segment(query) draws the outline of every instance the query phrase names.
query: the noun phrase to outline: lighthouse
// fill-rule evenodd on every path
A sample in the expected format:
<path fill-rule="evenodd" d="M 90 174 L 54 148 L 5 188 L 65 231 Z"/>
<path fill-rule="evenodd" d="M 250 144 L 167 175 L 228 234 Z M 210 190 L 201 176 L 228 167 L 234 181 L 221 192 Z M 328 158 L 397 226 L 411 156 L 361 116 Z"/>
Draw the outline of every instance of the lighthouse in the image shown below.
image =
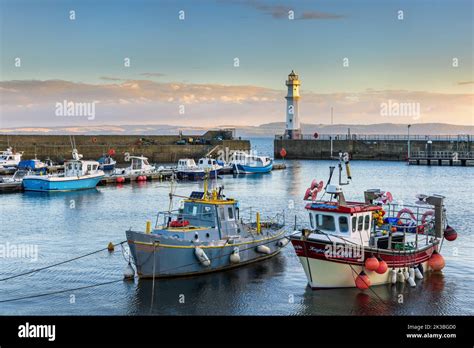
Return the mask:
<path fill-rule="evenodd" d="M 299 112 L 298 102 L 300 97 L 299 92 L 300 81 L 299 80 L 299 76 L 292 70 L 288 76 L 288 80 L 286 81 L 286 85 L 288 89 L 287 96 L 285 97 L 287 101 L 286 122 L 285 139 L 300 139 L 301 135 L 300 124 L 298 110 Z"/>

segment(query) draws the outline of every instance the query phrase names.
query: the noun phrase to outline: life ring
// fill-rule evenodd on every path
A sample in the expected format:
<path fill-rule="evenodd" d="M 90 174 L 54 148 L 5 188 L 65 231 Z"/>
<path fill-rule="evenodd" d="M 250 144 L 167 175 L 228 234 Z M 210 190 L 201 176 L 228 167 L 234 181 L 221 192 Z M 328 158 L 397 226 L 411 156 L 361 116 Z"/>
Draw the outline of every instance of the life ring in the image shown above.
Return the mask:
<path fill-rule="evenodd" d="M 422 216 L 422 217 L 421 221 L 423 226 L 426 222 L 427 217 L 430 216 L 434 216 L 434 211 L 432 210 L 427 210 Z"/>
<path fill-rule="evenodd" d="M 187 220 L 175 220 L 170 222 L 170 227 L 184 227 L 189 225 L 189 221 Z"/>
<path fill-rule="evenodd" d="M 97 142 L 97 138 L 95 137 L 93 137 L 92 140 L 93 143 L 96 143 Z"/>
<path fill-rule="evenodd" d="M 401 215 L 405 214 L 403 213 L 409 214 L 413 221 L 414 219 L 415 223 L 417 219 L 416 218 L 414 214 L 411 210 L 407 208 L 404 208 L 400 210 L 397 215 L 397 218 L 400 219 Z"/>

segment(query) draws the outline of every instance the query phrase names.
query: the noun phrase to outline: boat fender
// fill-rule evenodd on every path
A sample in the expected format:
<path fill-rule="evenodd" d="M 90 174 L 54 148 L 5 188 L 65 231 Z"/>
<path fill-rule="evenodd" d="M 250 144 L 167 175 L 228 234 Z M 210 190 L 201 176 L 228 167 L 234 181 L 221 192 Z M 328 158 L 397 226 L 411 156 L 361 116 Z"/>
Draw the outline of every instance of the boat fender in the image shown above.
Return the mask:
<path fill-rule="evenodd" d="M 233 251 L 230 256 L 230 262 L 233 264 L 241 263 L 240 262 L 239 247 L 234 247 Z"/>
<path fill-rule="evenodd" d="M 403 273 L 405 281 L 406 279 L 407 281 L 410 276 L 408 269 L 409 268 L 405 268 Z"/>
<path fill-rule="evenodd" d="M 405 280 L 404 274 L 403 274 L 401 269 L 400 268 L 397 274 L 397 281 L 403 283 Z"/>
<path fill-rule="evenodd" d="M 257 252 L 264 254 L 269 254 L 271 253 L 271 249 L 268 247 L 264 245 L 260 245 L 258 246 L 257 247 Z"/>
<path fill-rule="evenodd" d="M 416 287 L 416 283 L 414 279 L 415 278 L 409 277 L 408 280 L 407 280 L 411 288 L 412 287 Z"/>
<path fill-rule="evenodd" d="M 415 272 L 414 267 L 410 267 L 409 270 L 409 278 L 413 278 L 414 280 L 415 276 Z"/>
<path fill-rule="evenodd" d="M 415 267 L 414 270 L 415 274 L 415 278 L 418 279 L 423 279 L 423 275 L 418 267 Z"/>
<path fill-rule="evenodd" d="M 124 270 L 124 279 L 127 280 L 133 279 L 135 275 L 135 272 L 130 262 L 129 262 L 125 269 Z"/>
<path fill-rule="evenodd" d="M 394 284 L 397 282 L 397 273 L 395 269 L 392 269 L 390 272 L 390 278 L 389 278 L 391 283 Z"/>
<path fill-rule="evenodd" d="M 202 248 L 198 247 L 196 247 L 195 250 L 195 255 L 199 261 L 203 266 L 208 267 L 210 266 L 211 262 L 206 254 Z"/>
<path fill-rule="evenodd" d="M 277 244 L 278 247 L 282 248 L 286 246 L 289 242 L 289 239 L 285 237 L 281 239 L 280 239 Z"/>

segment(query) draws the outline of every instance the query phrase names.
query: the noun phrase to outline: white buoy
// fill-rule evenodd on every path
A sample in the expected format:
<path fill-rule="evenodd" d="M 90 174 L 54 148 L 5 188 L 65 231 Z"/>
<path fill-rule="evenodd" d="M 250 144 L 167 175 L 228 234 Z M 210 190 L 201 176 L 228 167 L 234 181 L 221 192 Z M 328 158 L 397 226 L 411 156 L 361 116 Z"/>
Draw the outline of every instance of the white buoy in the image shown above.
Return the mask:
<path fill-rule="evenodd" d="M 241 263 L 240 262 L 239 248 L 237 247 L 236 246 L 233 250 L 233 251 L 230 256 L 230 262 L 233 264 Z"/>
<path fill-rule="evenodd" d="M 260 245 L 258 246 L 257 247 L 257 252 L 265 254 L 269 254 L 271 253 L 271 249 L 268 247 L 264 245 Z"/>
<path fill-rule="evenodd" d="M 415 272 L 414 267 L 410 267 L 409 270 L 409 277 L 415 279 Z"/>
<path fill-rule="evenodd" d="M 285 238 L 280 239 L 277 243 L 277 246 L 281 248 L 285 247 L 289 242 L 289 239 L 285 237 Z"/>
<path fill-rule="evenodd" d="M 423 275 L 417 266 L 416 268 L 415 266 L 414 271 L 416 279 L 423 279 Z"/>
<path fill-rule="evenodd" d="M 409 285 L 412 287 L 416 287 L 416 283 L 414 279 L 415 278 L 409 277 L 408 280 Z"/>
<path fill-rule="evenodd" d="M 195 250 L 195 255 L 203 266 L 208 267 L 210 266 L 211 262 L 206 254 L 202 248 L 198 247 L 196 247 Z"/>
<path fill-rule="evenodd" d="M 397 273 L 395 269 L 391 269 L 393 270 L 390 270 L 390 278 L 389 278 L 391 283 L 394 284 L 397 282 Z"/>
<path fill-rule="evenodd" d="M 403 283 L 405 280 L 404 274 L 402 272 L 400 268 L 399 271 L 397 273 L 397 281 Z"/>
<path fill-rule="evenodd" d="M 134 278 L 135 274 L 135 272 L 130 262 L 129 262 L 125 269 L 124 270 L 124 279 L 129 280 Z"/>
<path fill-rule="evenodd" d="M 410 276 L 408 269 L 409 268 L 405 268 L 403 273 L 404 279 L 404 280 L 408 280 L 408 279 Z"/>

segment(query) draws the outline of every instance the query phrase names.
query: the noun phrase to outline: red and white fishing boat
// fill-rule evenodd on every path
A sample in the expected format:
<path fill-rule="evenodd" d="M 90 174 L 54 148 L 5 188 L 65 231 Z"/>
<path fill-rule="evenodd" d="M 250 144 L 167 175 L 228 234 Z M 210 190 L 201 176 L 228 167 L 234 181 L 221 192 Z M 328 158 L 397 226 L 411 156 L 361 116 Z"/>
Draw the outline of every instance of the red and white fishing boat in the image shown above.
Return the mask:
<path fill-rule="evenodd" d="M 432 270 L 439 271 L 444 267 L 445 261 L 439 252 L 443 238 L 451 241 L 457 238 L 456 230 L 447 225 L 444 197 L 440 195 L 417 195 L 418 201 L 412 206 L 394 204 L 391 193 L 375 189 L 364 191 L 365 202 L 350 202 L 345 199 L 342 186 L 350 183 L 351 177 L 348 155 L 340 153 L 339 158 L 339 184 L 330 184 L 335 168 L 330 166 L 330 176 L 327 184 L 313 180 L 311 187 L 307 189 L 304 199 L 309 201 L 304 208 L 308 211 L 310 228 L 295 231 L 290 238 L 306 274 L 309 284 L 313 289 L 355 287 L 366 289 L 372 285 L 402 282 L 407 282 L 411 287 L 416 286 L 416 279 L 422 279 L 424 272 Z M 346 182 L 342 182 L 343 163 L 345 165 L 347 178 Z M 322 199 L 318 200 L 316 195 L 324 189 L 324 193 Z"/>

